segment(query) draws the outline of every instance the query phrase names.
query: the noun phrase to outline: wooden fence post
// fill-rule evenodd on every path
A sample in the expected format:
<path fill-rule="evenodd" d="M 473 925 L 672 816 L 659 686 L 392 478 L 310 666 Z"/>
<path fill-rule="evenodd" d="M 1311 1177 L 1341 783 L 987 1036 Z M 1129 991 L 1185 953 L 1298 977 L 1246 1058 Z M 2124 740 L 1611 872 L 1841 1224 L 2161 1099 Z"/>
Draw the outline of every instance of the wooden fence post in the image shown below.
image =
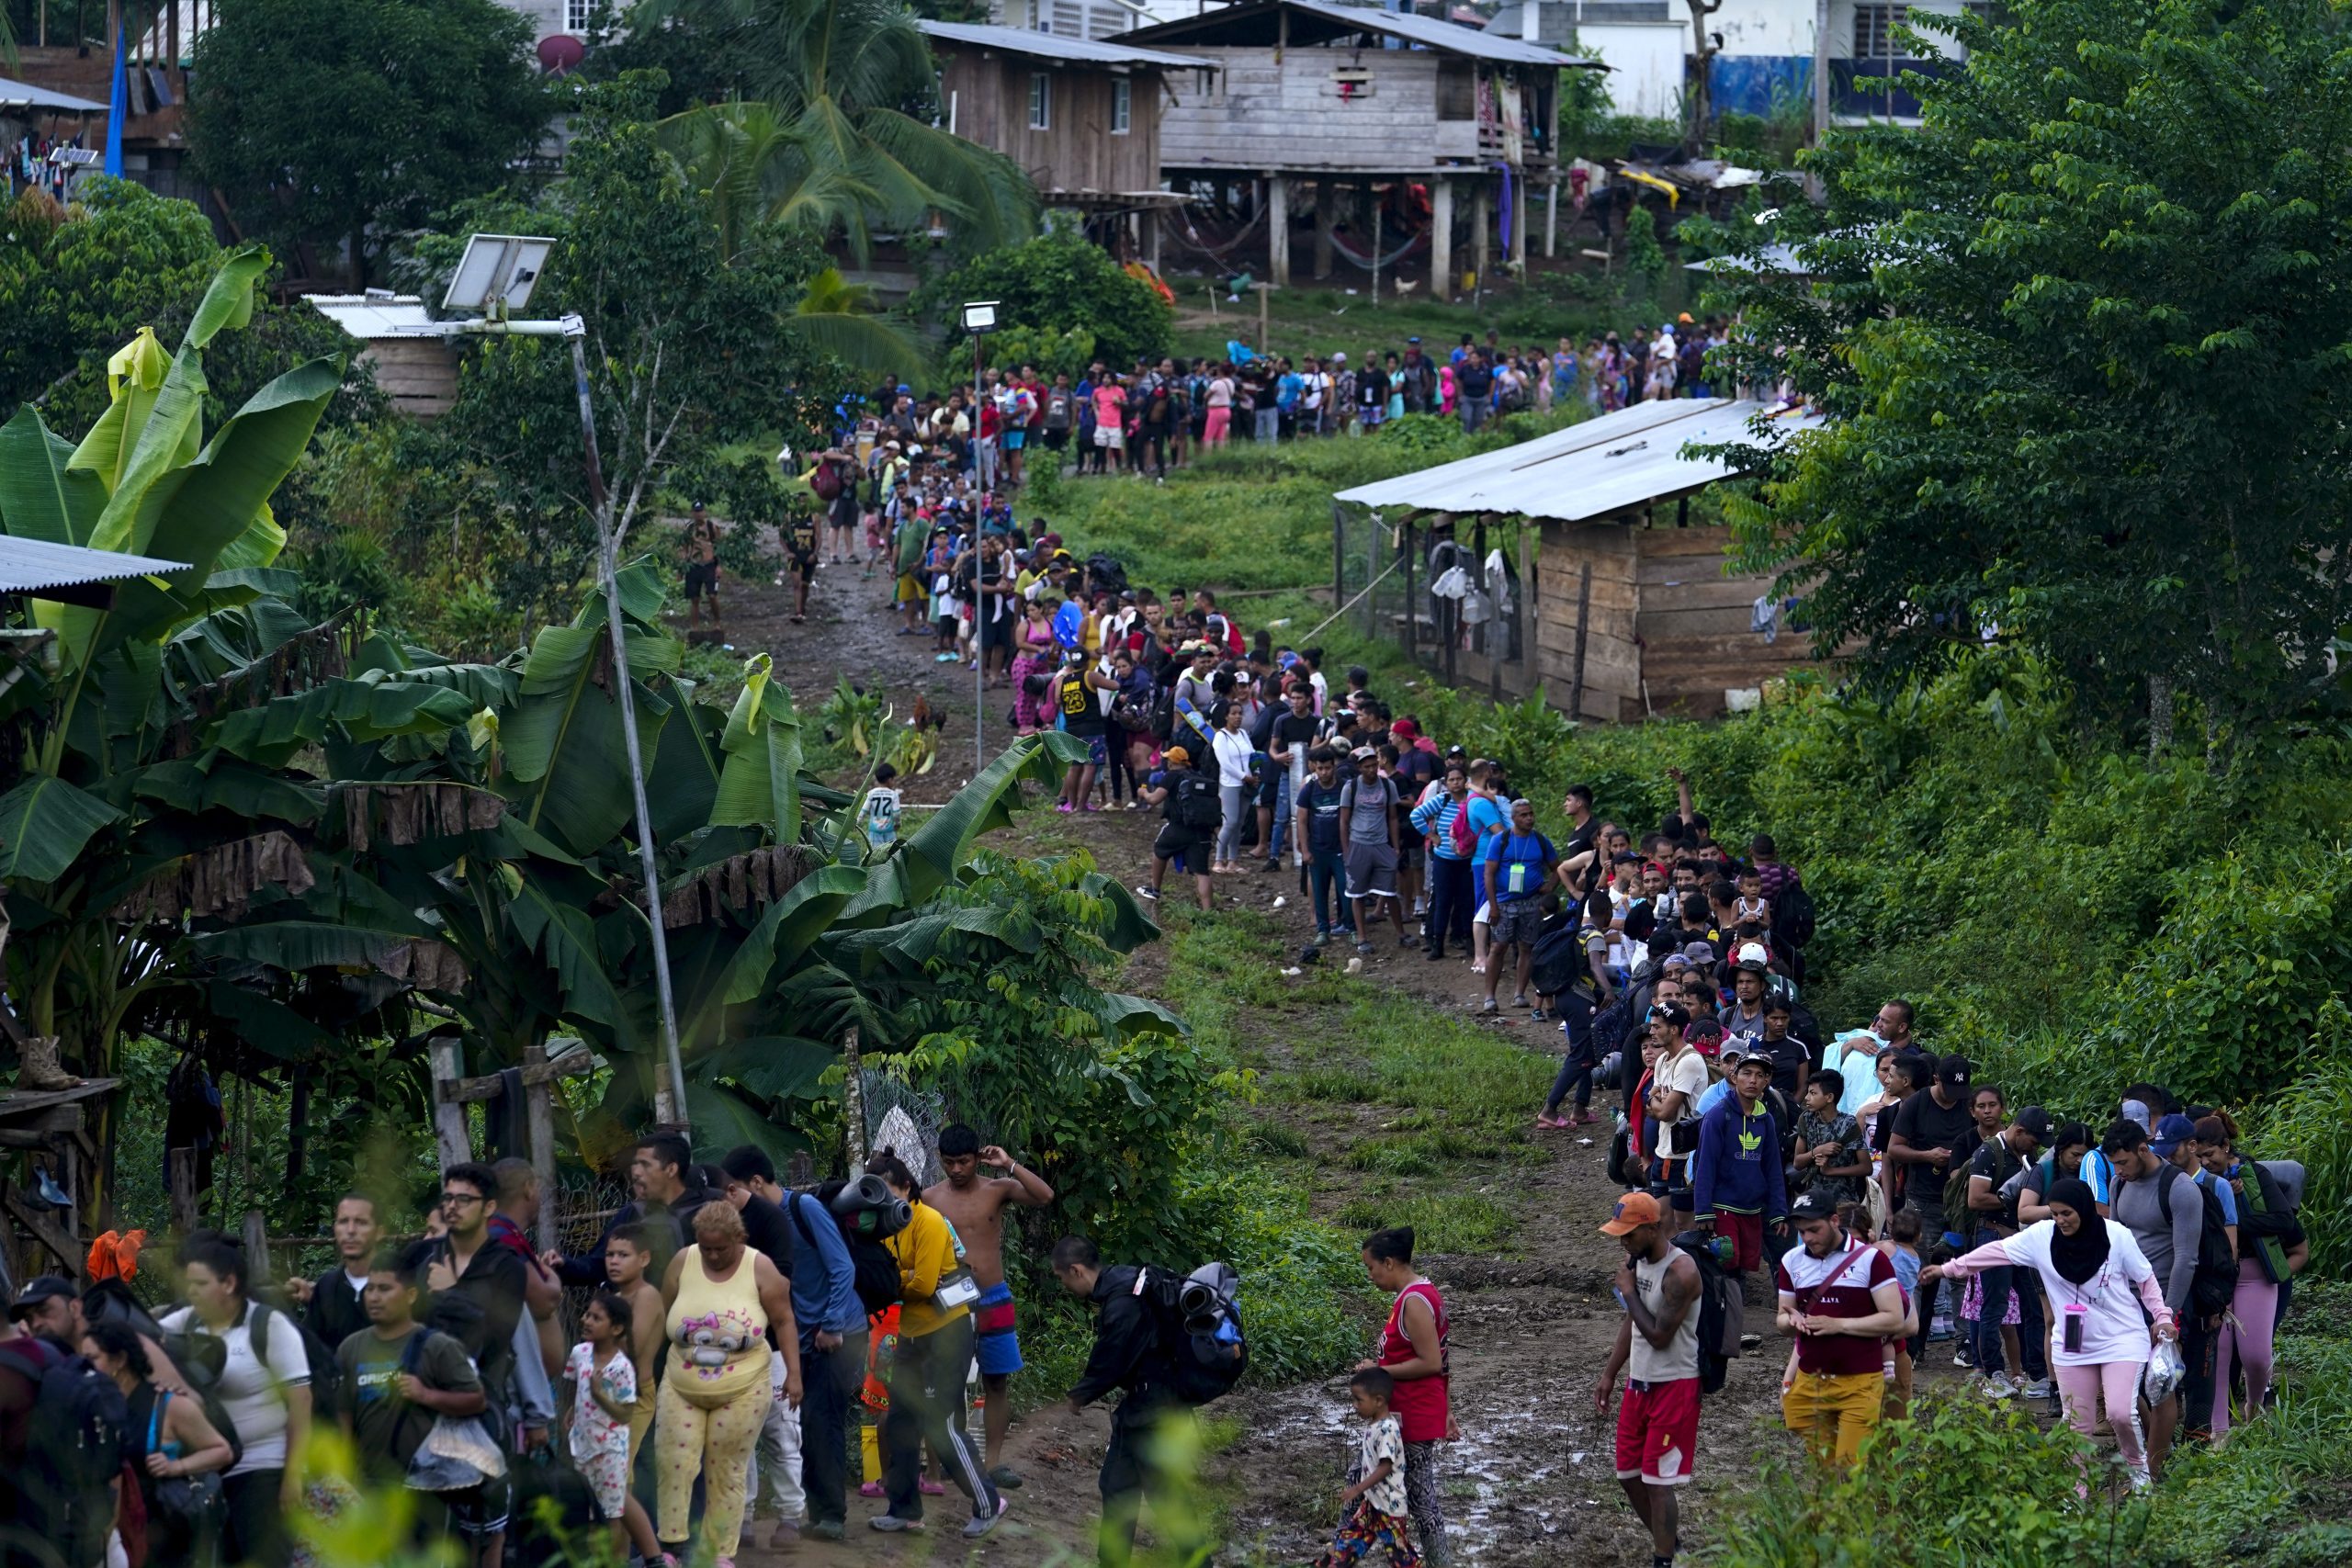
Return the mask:
<path fill-rule="evenodd" d="M 1521 695 L 1531 695 L 1538 685 L 1537 657 L 1537 639 L 1540 633 L 1540 600 L 1537 591 L 1533 556 L 1533 526 L 1522 521 L 1518 542 L 1519 586 L 1514 626 L 1518 633 L 1516 650 L 1521 666 Z"/>
<path fill-rule="evenodd" d="M 242 1238 L 245 1262 L 250 1273 L 248 1285 L 267 1285 L 273 1280 L 273 1270 L 269 1253 L 265 1215 L 260 1208 L 246 1210 L 242 1227 Z"/>
<path fill-rule="evenodd" d="M 1344 589 L 1345 552 L 1344 532 L 1346 513 L 1343 504 L 1335 499 L 1331 504 L 1333 536 L 1333 605 L 1336 614 L 1345 604 L 1346 596 Z"/>
<path fill-rule="evenodd" d="M 1412 514 L 1408 513 L 1400 526 L 1405 619 L 1404 646 L 1408 663 L 1418 663 L 1418 602 L 1415 590 L 1415 568 L 1418 558 L 1417 530 Z"/>
<path fill-rule="evenodd" d="M 1580 564 L 1578 606 L 1573 658 L 1572 696 L 1569 713 L 1572 719 L 1581 722 L 1586 665 L 1587 628 L 1589 621 L 1591 579 L 1591 564 L 1589 559 Z"/>
<path fill-rule="evenodd" d="M 533 1066 L 544 1066 L 548 1058 L 544 1043 L 533 1043 L 524 1047 L 526 1113 L 532 1167 L 540 1191 L 537 1240 L 543 1250 L 559 1246 L 559 1197 L 556 1186 L 556 1157 L 551 1076 L 526 1072 Z"/>
<path fill-rule="evenodd" d="M 198 1227 L 198 1216 L 196 1179 L 197 1151 L 189 1147 L 168 1149 L 166 1158 L 169 1207 L 173 1232 L 184 1239 Z"/>
<path fill-rule="evenodd" d="M 464 1103 L 445 1097 L 448 1089 L 454 1087 L 461 1076 L 459 1057 L 460 1043 L 456 1036 L 442 1036 L 430 1041 L 428 1051 L 435 1132 L 441 1169 L 445 1172 L 452 1166 L 472 1159 L 467 1108 Z"/>

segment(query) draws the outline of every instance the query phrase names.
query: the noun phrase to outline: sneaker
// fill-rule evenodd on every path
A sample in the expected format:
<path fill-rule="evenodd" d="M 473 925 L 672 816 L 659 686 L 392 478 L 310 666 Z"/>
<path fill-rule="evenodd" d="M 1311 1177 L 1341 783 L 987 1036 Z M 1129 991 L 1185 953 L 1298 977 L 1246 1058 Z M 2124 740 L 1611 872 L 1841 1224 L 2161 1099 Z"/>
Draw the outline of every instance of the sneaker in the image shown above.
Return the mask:
<path fill-rule="evenodd" d="M 1531 1009 L 1530 1015 L 1531 1021 L 1539 1023 L 1548 1021 L 1545 1010 L 1539 1006 Z"/>
<path fill-rule="evenodd" d="M 1010 1499 L 1000 1495 L 994 1513 L 984 1517 L 976 1516 L 967 1520 L 963 1528 L 962 1534 L 966 1539 L 978 1540 L 989 1534 L 1010 1508 Z"/>
<path fill-rule="evenodd" d="M 921 1519 L 909 1520 L 886 1512 L 869 1519 L 870 1529 L 886 1533 L 919 1532 L 923 1529 Z"/>
<path fill-rule="evenodd" d="M 989 1480 L 1001 1490 L 1019 1489 L 1024 1484 L 1023 1476 L 1009 1466 L 1001 1465 L 989 1472 Z"/>
<path fill-rule="evenodd" d="M 1478 1005 L 1478 1011 L 1483 1015 L 1489 1015 L 1497 1013 L 1500 1010 L 1499 1006 L 1496 999 L 1492 998 L 1487 998 Z"/>
<path fill-rule="evenodd" d="M 1146 885 L 1137 885 L 1134 890 L 1136 896 L 1144 899 L 1157 902 L 1160 897 L 1158 891 Z"/>
<path fill-rule="evenodd" d="M 1511 1004 L 1514 1008 L 1524 1008 L 1529 1005 L 1527 996 L 1522 992 L 1514 995 Z"/>
<path fill-rule="evenodd" d="M 1271 873 L 1279 869 L 1279 863 L 1275 858 L 1266 859 L 1259 869 L 1262 873 Z"/>
<path fill-rule="evenodd" d="M 840 1520 L 826 1519 L 812 1521 L 807 1528 L 805 1532 L 808 1536 L 823 1540 L 836 1542 L 844 1540 L 846 1534 L 844 1522 Z"/>
<path fill-rule="evenodd" d="M 1956 1351 L 1952 1359 L 1952 1364 L 1956 1367 L 1973 1369 L 1974 1365 L 1973 1354 L 1969 1349 L 1963 1347 Z"/>
<path fill-rule="evenodd" d="M 795 1551 L 801 1543 L 801 1529 L 797 1521 L 784 1520 L 777 1522 L 768 1542 L 768 1550 L 773 1552 Z"/>
<path fill-rule="evenodd" d="M 1981 1385 L 1981 1391 L 1986 1398 L 1997 1401 L 2012 1398 L 2018 1393 L 2018 1385 L 2004 1374 L 1995 1373 L 1984 1379 Z"/>
<path fill-rule="evenodd" d="M 2050 1378 L 2041 1378 L 2024 1384 L 2018 1391 L 2025 1399 L 2048 1400 L 2056 1396 L 2056 1387 Z"/>
<path fill-rule="evenodd" d="M 1358 953 L 1368 956 L 1374 954 L 1376 950 L 1373 942 L 1361 941 L 1356 944 Z"/>

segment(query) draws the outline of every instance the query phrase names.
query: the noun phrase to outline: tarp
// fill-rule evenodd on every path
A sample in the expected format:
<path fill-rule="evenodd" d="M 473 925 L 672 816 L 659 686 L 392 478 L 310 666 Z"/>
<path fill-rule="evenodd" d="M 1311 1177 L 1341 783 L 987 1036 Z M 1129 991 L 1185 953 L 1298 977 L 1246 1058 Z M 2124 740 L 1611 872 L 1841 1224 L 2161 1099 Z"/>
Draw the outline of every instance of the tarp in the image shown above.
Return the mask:
<path fill-rule="evenodd" d="M 1336 493 L 1335 499 L 1384 510 L 1492 513 L 1563 521 L 1589 520 L 1697 491 L 1731 472 L 1725 464 L 1681 456 L 1686 446 L 1748 443 L 1757 439 L 1749 425 L 1768 406 L 1755 400 L 1671 399 L 1640 403 L 1512 446 Z M 1810 412 L 1777 415 L 1771 428 L 1785 434 L 1815 428 L 1823 422 Z"/>
<path fill-rule="evenodd" d="M 123 128 L 129 114 L 129 101 L 126 70 L 125 38 L 119 26 L 115 39 L 115 53 L 105 153 L 104 174 L 119 178 L 123 176 L 125 170 L 122 148 Z"/>
<path fill-rule="evenodd" d="M 106 112 L 105 105 L 12 79 L 0 77 L 0 109 L 30 109 L 62 113 L 89 114 Z"/>

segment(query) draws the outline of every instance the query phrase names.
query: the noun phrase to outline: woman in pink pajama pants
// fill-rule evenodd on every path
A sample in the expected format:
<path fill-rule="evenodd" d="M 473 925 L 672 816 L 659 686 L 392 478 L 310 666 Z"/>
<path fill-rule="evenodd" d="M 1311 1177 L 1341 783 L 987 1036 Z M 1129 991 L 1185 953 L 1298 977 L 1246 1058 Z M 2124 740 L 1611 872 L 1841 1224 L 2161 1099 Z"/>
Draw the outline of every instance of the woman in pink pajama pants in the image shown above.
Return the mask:
<path fill-rule="evenodd" d="M 2127 1226 L 2099 1217 L 2090 1186 L 2077 1179 L 2054 1182 L 2046 1199 L 2052 1216 L 2006 1238 L 1997 1239 L 1950 1262 L 1922 1271 L 1922 1284 L 1939 1278 L 1964 1280 L 1990 1267 L 2031 1267 L 2041 1275 L 2051 1308 L 2050 1359 L 2069 1425 L 2086 1438 L 2094 1431 L 2101 1398 L 2134 1488 L 2149 1484 L 2148 1462 L 2136 1413 L 2137 1385 L 2155 1343 L 2177 1338 L 2177 1327 L 2147 1261 Z"/>

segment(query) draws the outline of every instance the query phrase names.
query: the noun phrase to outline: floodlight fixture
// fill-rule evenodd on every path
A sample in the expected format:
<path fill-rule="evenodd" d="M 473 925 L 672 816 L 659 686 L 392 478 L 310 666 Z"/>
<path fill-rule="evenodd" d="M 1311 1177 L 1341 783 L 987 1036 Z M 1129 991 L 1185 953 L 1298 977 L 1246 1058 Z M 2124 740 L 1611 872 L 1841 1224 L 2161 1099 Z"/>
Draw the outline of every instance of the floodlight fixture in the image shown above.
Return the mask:
<path fill-rule="evenodd" d="M 556 243 L 548 237 L 478 234 L 470 235 L 442 304 L 444 310 L 478 311 L 499 317 L 526 308 Z"/>
<path fill-rule="evenodd" d="M 983 333 L 997 330 L 999 301 L 977 301 L 965 303 L 962 308 L 962 325 L 965 331 L 976 334 Z"/>

